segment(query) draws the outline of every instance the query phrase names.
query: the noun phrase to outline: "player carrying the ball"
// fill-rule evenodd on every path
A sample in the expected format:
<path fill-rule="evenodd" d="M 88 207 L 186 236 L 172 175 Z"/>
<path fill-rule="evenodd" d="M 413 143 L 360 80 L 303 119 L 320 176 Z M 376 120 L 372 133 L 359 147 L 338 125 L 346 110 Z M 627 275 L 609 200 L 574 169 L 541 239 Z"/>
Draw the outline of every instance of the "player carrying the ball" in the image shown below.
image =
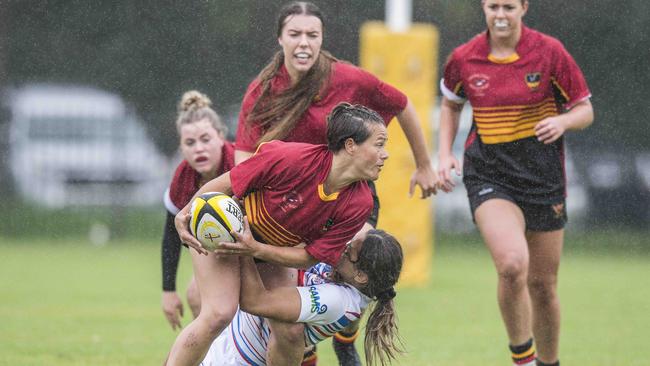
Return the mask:
<path fill-rule="evenodd" d="M 252 256 L 274 265 L 297 268 L 307 268 L 319 262 L 336 265 L 348 241 L 362 228 L 372 209 L 373 201 L 366 180 L 376 180 L 388 156 L 385 148 L 387 133 L 384 121 L 376 112 L 362 106 L 342 103 L 334 108 L 328 118 L 327 134 L 328 145 L 318 145 L 274 141 L 262 144 L 251 158 L 236 166 L 230 171 L 210 181 L 200 188 L 196 195 L 211 191 L 217 191 L 243 198 L 249 223 L 256 240 L 244 245 L 236 242 L 214 252 L 207 252 L 188 230 L 189 205 L 185 206 L 176 217 L 175 224 L 181 240 L 196 251 L 191 251 L 194 273 L 201 297 L 201 310 L 199 316 L 180 333 L 171 349 L 168 361 L 169 365 L 196 365 L 203 359 L 211 343 L 231 322 L 239 304 L 240 282 L 240 267 L 238 255 Z M 278 365 L 299 365 L 304 351 L 302 324 L 288 324 L 269 320 L 273 335 L 268 348 L 276 347 L 277 338 L 300 339 L 299 343 L 280 342 L 283 346 L 268 354 L 267 363 Z M 261 274 L 267 288 L 277 287 L 277 283 L 291 283 L 291 278 L 282 278 L 286 271 L 271 271 Z"/>

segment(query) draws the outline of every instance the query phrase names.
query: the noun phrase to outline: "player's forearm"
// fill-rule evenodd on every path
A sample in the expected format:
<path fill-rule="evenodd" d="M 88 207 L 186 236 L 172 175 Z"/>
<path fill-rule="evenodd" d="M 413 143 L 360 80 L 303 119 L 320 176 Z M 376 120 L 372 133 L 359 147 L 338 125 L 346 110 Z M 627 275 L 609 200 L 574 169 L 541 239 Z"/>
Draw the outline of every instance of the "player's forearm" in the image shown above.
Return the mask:
<path fill-rule="evenodd" d="M 413 105 L 409 100 L 405 109 L 397 115 L 397 119 L 406 137 L 411 149 L 417 167 L 425 167 L 431 165 L 429 154 L 425 139 L 419 121 L 416 111 Z"/>
<path fill-rule="evenodd" d="M 439 138 L 438 145 L 438 155 L 450 155 L 452 152 L 453 141 L 455 140 L 458 129 L 460 118 L 460 116 L 463 106 L 462 104 L 458 104 L 443 98 L 441 105 L 440 121 L 438 134 Z"/>
<path fill-rule="evenodd" d="M 560 119 L 561 118 L 566 130 L 581 130 L 586 128 L 592 124 L 594 118 L 594 114 L 592 105 L 589 99 L 587 99 L 577 104 L 566 113 L 560 115 Z"/>
<path fill-rule="evenodd" d="M 174 216 L 168 212 L 165 224 L 161 252 L 162 276 L 162 285 L 163 291 L 176 291 L 176 279 L 177 271 L 180 255 L 181 245 L 180 240 L 176 232 L 174 224 Z"/>
<path fill-rule="evenodd" d="M 262 244 L 257 247 L 254 253 L 254 257 L 276 265 L 295 268 L 307 268 L 319 262 L 318 260 L 311 256 L 304 248 L 288 247 L 281 247 Z"/>

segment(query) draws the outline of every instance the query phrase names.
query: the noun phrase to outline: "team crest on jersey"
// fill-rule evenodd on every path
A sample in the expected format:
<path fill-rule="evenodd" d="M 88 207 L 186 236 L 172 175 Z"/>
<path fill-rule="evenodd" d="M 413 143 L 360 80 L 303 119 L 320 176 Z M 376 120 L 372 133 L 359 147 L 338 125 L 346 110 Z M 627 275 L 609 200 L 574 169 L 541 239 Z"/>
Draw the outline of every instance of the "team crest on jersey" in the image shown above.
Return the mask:
<path fill-rule="evenodd" d="M 526 74 L 525 79 L 527 86 L 531 89 L 537 89 L 540 83 L 541 79 L 541 73 L 537 72 L 533 72 L 535 73 L 530 73 Z"/>
<path fill-rule="evenodd" d="M 484 74 L 473 74 L 468 78 L 469 84 L 470 87 L 475 90 L 478 91 L 486 89 L 489 85 L 489 76 L 488 76 Z"/>
<path fill-rule="evenodd" d="M 293 210 L 301 206 L 302 206 L 303 200 L 300 194 L 295 191 L 290 191 L 283 196 L 283 199 L 279 206 L 280 206 L 281 210 L 285 212 L 285 213 Z"/>

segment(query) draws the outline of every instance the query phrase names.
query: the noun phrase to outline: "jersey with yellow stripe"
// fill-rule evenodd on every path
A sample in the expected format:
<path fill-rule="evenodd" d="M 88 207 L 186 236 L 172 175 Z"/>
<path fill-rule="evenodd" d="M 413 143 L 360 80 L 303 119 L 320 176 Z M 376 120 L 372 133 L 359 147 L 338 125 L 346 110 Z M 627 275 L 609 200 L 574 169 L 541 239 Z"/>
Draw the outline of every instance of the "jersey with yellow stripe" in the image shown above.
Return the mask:
<path fill-rule="evenodd" d="M 490 54 L 489 35 L 486 31 L 456 49 L 448 59 L 440 85 L 443 95 L 450 100 L 459 103 L 469 101 L 473 109 L 473 124 L 465 144 L 464 179 L 470 183 L 488 182 L 501 185 L 528 202 L 543 204 L 556 201 L 565 196 L 564 151 L 562 138 L 551 144 L 546 145 L 538 141 L 533 128 L 542 120 L 562 113 L 591 96 L 583 75 L 575 61 L 558 40 L 523 26 L 520 40 L 513 55 L 501 60 Z"/>
<path fill-rule="evenodd" d="M 268 244 L 279 246 L 294 246 L 305 242 L 307 252 L 321 262 L 336 264 L 347 242 L 361 229 L 371 212 L 373 204 L 371 192 L 366 182 L 361 181 L 350 184 L 341 191 L 328 194 L 324 192 L 323 183 L 330 171 L 333 155 L 325 145 L 272 141 L 261 145 L 253 156 L 231 170 L 230 177 L 234 194 L 244 198 L 245 211 L 252 230 L 257 239 Z"/>

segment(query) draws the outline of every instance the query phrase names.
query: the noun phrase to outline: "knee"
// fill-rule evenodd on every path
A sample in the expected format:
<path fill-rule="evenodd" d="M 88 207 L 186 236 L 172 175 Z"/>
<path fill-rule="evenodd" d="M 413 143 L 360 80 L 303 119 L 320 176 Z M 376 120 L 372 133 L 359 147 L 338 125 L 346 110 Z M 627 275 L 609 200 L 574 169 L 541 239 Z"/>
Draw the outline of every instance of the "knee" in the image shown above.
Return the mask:
<path fill-rule="evenodd" d="M 225 306 L 224 307 L 214 308 L 207 307 L 203 304 L 201 311 L 197 320 L 201 321 L 207 328 L 210 335 L 216 338 L 231 322 L 236 312 L 236 308 L 230 309 Z"/>
<path fill-rule="evenodd" d="M 528 268 L 527 258 L 523 255 L 515 253 L 510 253 L 497 259 L 498 262 L 497 269 L 500 279 L 512 285 L 523 286 L 525 285 Z"/>
<path fill-rule="evenodd" d="M 547 305 L 552 303 L 556 300 L 557 294 L 556 290 L 557 284 L 557 278 L 554 276 L 548 276 L 544 277 L 538 277 L 530 278 L 528 281 L 529 292 L 532 299 L 537 303 L 541 305 Z"/>

